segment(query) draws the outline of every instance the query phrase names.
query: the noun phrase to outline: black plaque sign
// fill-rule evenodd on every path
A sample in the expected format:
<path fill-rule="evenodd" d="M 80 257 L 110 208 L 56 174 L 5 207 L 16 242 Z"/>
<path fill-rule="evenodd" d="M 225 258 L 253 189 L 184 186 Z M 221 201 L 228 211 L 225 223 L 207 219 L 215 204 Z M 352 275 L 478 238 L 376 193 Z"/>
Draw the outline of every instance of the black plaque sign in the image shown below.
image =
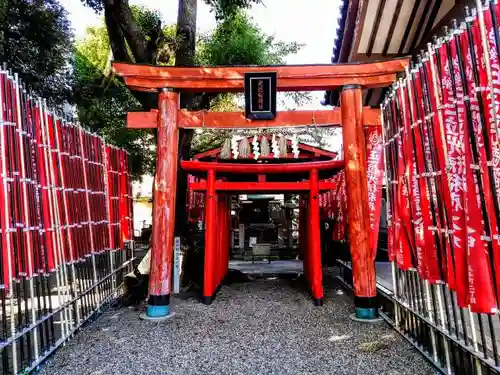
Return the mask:
<path fill-rule="evenodd" d="M 245 115 L 248 120 L 273 120 L 276 116 L 276 102 L 277 80 L 277 76 L 276 72 L 261 72 L 257 73 L 245 73 Z"/>

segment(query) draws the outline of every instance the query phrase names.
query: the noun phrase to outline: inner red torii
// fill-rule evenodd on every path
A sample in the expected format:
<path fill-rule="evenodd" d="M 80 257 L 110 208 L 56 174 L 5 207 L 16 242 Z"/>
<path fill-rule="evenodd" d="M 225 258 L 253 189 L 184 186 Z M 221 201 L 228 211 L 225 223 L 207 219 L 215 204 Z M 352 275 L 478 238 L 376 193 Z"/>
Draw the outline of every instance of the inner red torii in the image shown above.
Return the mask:
<path fill-rule="evenodd" d="M 204 192 L 207 204 L 205 208 L 205 252 L 203 298 L 205 303 L 210 303 L 218 286 L 222 281 L 228 269 L 229 251 L 229 224 L 230 206 L 227 201 L 231 194 L 258 192 L 262 193 L 281 192 L 296 193 L 308 201 L 308 209 L 304 211 L 305 206 L 300 208 L 301 216 L 305 215 L 302 224 L 310 235 L 301 239 L 301 248 L 308 251 L 301 251 L 304 259 L 304 272 L 315 304 L 321 305 L 323 301 L 322 270 L 320 235 L 320 211 L 318 193 L 333 190 L 334 184 L 328 179 L 345 166 L 343 160 L 336 160 L 337 153 L 298 143 L 299 156 L 295 158 L 288 153 L 279 157 L 269 156 L 259 157 L 258 161 L 253 160 L 254 154 L 235 160 L 225 160 L 221 158 L 221 148 L 216 148 L 194 156 L 192 161 L 181 161 L 182 168 L 197 177 L 199 181 L 189 183 L 189 191 Z M 287 149 L 291 147 L 291 142 L 288 142 Z M 287 161 L 296 161 L 293 163 L 284 163 Z M 305 247 L 305 239 L 309 240 Z"/>
<path fill-rule="evenodd" d="M 227 216 L 227 199 L 217 199 L 217 190 L 237 188 L 228 181 L 216 180 L 226 174 L 254 174 L 268 176 L 294 174 L 306 177 L 307 181 L 283 181 L 309 193 L 306 215 L 309 223 L 307 235 L 308 253 L 305 266 L 315 303 L 320 303 L 323 297 L 321 278 L 319 202 L 322 175 L 345 167 L 346 174 L 349 240 L 352 257 L 356 315 L 359 319 L 371 319 L 377 316 L 375 267 L 370 245 L 370 233 L 366 171 L 366 152 L 363 126 L 380 126 L 380 110 L 362 107 L 362 89 L 389 86 L 408 65 L 409 60 L 405 58 L 382 62 L 363 64 L 251 67 L 161 67 L 120 63 L 113 63 L 114 70 L 131 89 L 153 92 L 160 91 L 157 110 L 141 113 L 129 113 L 128 122 L 130 128 L 157 128 L 157 164 L 155 177 L 152 252 L 147 316 L 154 318 L 168 315 L 170 297 L 174 238 L 175 204 L 177 169 L 179 165 L 188 172 L 206 174 L 206 221 L 206 241 L 204 298 L 210 301 L 225 269 L 211 270 L 209 265 L 217 265 L 217 247 L 217 225 L 223 227 L 225 220 L 216 220 Z M 178 163 L 179 128 L 253 128 L 303 126 L 308 124 L 319 126 L 337 125 L 343 127 L 344 160 L 309 161 L 293 163 L 261 163 L 243 164 L 184 160 Z M 245 73 L 259 73 L 276 72 L 278 91 L 328 90 L 341 88 L 341 107 L 328 111 L 295 111 L 279 112 L 274 120 L 250 121 L 242 113 L 190 112 L 179 109 L 179 91 L 204 92 L 240 92 L 244 90 Z M 266 183 L 270 190 L 277 181 L 247 181 L 246 190 L 256 189 Z"/>

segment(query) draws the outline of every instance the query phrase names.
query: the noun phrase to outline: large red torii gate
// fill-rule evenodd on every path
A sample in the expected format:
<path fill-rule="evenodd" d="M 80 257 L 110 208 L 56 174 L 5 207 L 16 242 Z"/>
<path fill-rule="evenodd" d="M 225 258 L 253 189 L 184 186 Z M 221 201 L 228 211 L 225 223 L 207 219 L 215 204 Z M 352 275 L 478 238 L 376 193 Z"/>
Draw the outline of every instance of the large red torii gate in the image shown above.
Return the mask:
<path fill-rule="evenodd" d="M 410 59 L 405 58 L 381 62 L 362 64 L 249 67 L 165 67 L 120 63 L 113 63 L 114 72 L 123 77 L 130 89 L 151 92 L 160 91 L 157 109 L 150 112 L 128 113 L 128 128 L 158 128 L 156 172 L 153 197 L 154 202 L 152 252 L 147 317 L 166 317 L 169 313 L 173 251 L 178 158 L 179 128 L 252 128 L 302 126 L 314 122 L 315 126 L 341 125 L 343 129 L 344 161 L 335 161 L 279 164 L 280 172 L 299 168 L 310 173 L 309 187 L 303 187 L 310 192 L 308 213 L 312 231 L 317 226 L 317 233 L 308 233 L 308 242 L 314 254 L 319 242 L 319 208 L 318 193 L 320 189 L 318 171 L 323 168 L 337 168 L 345 166 L 346 174 L 349 239 L 352 257 L 356 315 L 359 319 L 370 319 L 377 316 L 375 266 L 370 247 L 370 231 L 366 171 L 366 155 L 363 125 L 380 125 L 380 110 L 362 107 L 362 88 L 386 87 L 396 80 L 397 73 L 403 72 Z M 180 110 L 179 91 L 202 92 L 243 92 L 245 72 L 277 72 L 277 91 L 307 91 L 341 89 L 341 106 L 328 111 L 290 111 L 278 113 L 274 120 L 251 121 L 246 119 L 243 113 L 195 112 Z M 202 170 L 207 173 L 206 192 L 206 210 L 216 218 L 216 169 L 230 168 L 229 172 L 236 172 L 236 166 L 206 165 L 197 161 L 182 161 L 181 166 L 187 170 Z M 207 224 L 207 238 L 210 243 L 216 241 L 214 229 Z M 322 287 L 313 293 L 314 299 L 323 298 Z M 252 168 L 264 168 L 267 173 L 272 165 L 252 165 Z M 317 260 L 313 260 L 313 264 L 308 266 L 318 273 Z M 213 281 L 204 292 L 204 298 L 213 288 Z M 309 241 L 311 237 L 318 241 Z"/>

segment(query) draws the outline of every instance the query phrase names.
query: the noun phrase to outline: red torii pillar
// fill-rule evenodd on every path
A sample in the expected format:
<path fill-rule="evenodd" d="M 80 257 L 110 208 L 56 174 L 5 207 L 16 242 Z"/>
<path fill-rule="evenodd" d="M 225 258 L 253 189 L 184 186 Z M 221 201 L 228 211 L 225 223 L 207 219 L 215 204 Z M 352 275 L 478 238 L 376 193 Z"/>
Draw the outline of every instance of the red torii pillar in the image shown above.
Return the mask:
<path fill-rule="evenodd" d="M 179 132 L 177 124 L 177 116 L 179 108 L 179 93 L 171 90 L 164 90 L 159 94 L 158 109 L 158 124 L 156 170 L 153 193 L 153 217 L 152 240 L 148 304 L 145 318 L 157 319 L 167 317 L 169 313 L 172 273 L 172 265 L 174 241 L 174 232 L 178 159 L 178 146 Z"/>
<path fill-rule="evenodd" d="M 214 262 L 216 258 L 217 246 L 217 238 L 216 234 L 217 230 L 217 200 L 215 188 L 216 174 L 214 170 L 210 169 L 208 172 L 207 180 L 206 201 L 205 208 L 206 212 L 205 219 L 205 243 L 204 266 L 203 300 L 204 304 L 212 304 L 214 294 L 216 281 L 214 279 Z"/>
<path fill-rule="evenodd" d="M 315 306 L 321 306 L 323 303 L 322 265 L 321 254 L 321 244 L 320 221 L 319 190 L 319 177 L 317 169 L 313 169 L 310 173 L 310 189 L 308 209 L 308 222 L 309 226 L 308 231 L 308 242 L 309 248 L 305 251 L 309 252 L 308 262 L 310 262 L 309 271 L 310 269 L 309 282 Z"/>
<path fill-rule="evenodd" d="M 375 264 L 370 247 L 370 230 L 367 183 L 365 138 L 363 126 L 362 89 L 357 85 L 345 85 L 341 94 L 341 109 L 345 167 L 346 175 L 346 186 L 348 217 L 349 244 L 352 260 L 353 282 L 355 298 L 355 317 L 362 320 L 374 319 L 378 317 L 378 308 L 375 269 Z"/>

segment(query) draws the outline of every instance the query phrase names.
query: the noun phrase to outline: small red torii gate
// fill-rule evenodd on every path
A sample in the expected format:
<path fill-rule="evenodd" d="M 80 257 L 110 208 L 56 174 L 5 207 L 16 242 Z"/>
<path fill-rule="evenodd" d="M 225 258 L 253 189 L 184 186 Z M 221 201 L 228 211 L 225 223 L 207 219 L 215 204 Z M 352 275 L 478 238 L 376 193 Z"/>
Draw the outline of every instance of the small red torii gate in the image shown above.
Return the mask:
<path fill-rule="evenodd" d="M 312 270 L 314 280 L 311 284 L 314 300 L 321 304 L 323 297 L 321 274 L 319 203 L 318 197 L 320 186 L 318 174 L 321 169 L 336 169 L 345 167 L 347 191 L 348 227 L 352 259 L 356 317 L 362 319 L 371 319 L 377 316 L 375 266 L 370 247 L 370 231 L 366 171 L 366 154 L 363 126 L 380 126 L 380 110 L 362 107 L 362 88 L 387 87 L 395 81 L 397 73 L 403 72 L 410 59 L 404 58 L 382 62 L 359 64 L 250 67 L 165 67 L 120 63 L 113 63 L 114 72 L 123 78 L 130 89 L 149 92 L 160 91 L 157 110 L 146 112 L 133 112 L 128 114 L 128 127 L 133 129 L 158 128 L 156 171 L 153 196 L 154 202 L 152 248 L 147 316 L 153 318 L 166 317 L 169 313 L 174 235 L 177 169 L 179 165 L 187 171 L 202 171 L 207 174 L 206 189 L 206 217 L 214 221 L 206 223 L 206 243 L 205 272 L 209 271 L 206 264 L 213 264 L 216 237 L 215 222 L 217 217 L 216 190 L 222 186 L 216 179 L 216 173 L 278 173 L 309 172 L 308 186 L 302 187 L 310 193 L 308 212 L 310 232 L 307 236 L 312 258 L 307 266 Z M 313 122 L 315 126 L 339 125 L 343 128 L 344 160 L 332 160 L 316 162 L 275 164 L 223 164 L 184 160 L 179 163 L 178 156 L 179 129 L 216 128 L 255 128 L 303 126 Z M 332 110 L 314 111 L 294 111 L 278 112 L 274 120 L 249 121 L 241 112 L 191 112 L 180 109 L 179 91 L 202 92 L 243 92 L 245 72 L 277 72 L 277 91 L 304 91 L 341 89 L 341 106 Z M 210 275 L 205 278 L 204 297 L 212 299 L 216 284 Z"/>

